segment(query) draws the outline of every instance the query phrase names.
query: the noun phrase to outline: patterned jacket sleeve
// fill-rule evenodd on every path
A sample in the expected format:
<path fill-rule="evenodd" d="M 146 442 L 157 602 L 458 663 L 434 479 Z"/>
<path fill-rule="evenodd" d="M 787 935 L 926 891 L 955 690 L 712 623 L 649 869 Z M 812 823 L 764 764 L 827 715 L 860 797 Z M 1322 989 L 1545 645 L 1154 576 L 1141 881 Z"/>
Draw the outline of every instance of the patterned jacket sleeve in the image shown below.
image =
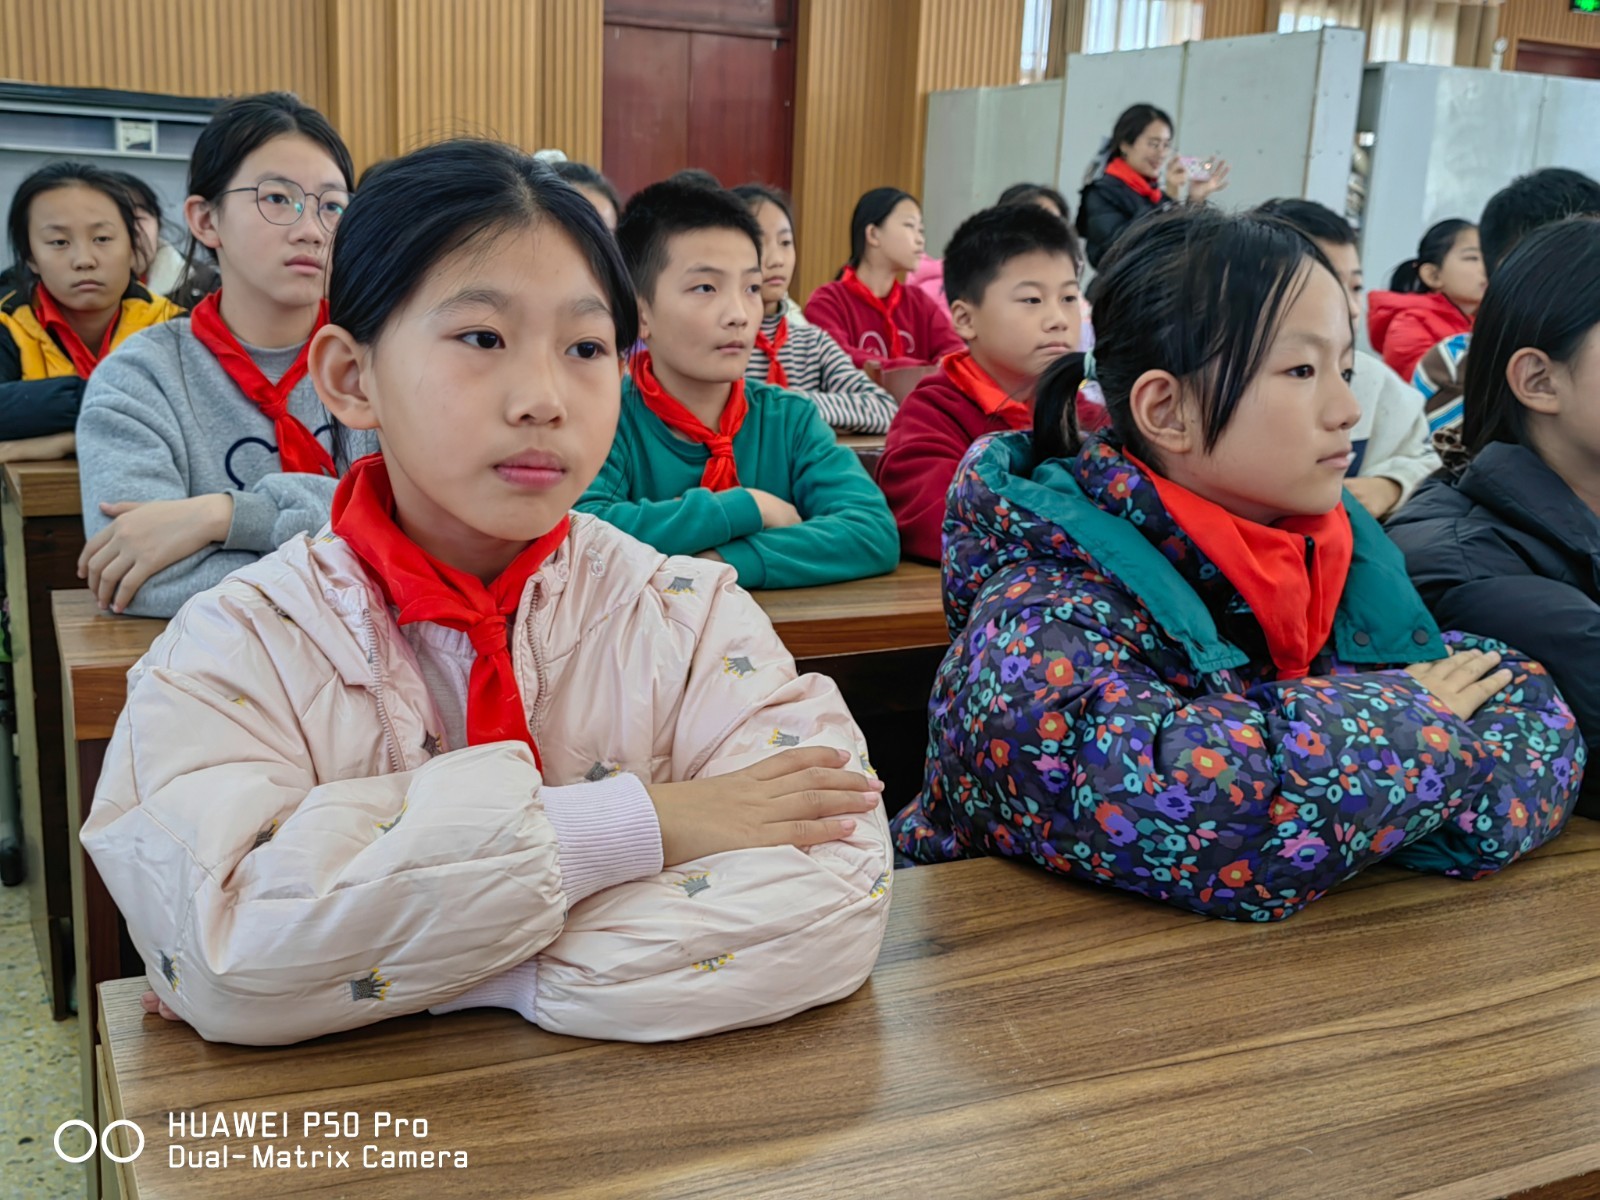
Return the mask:
<path fill-rule="evenodd" d="M 1057 619 L 1070 576 L 1016 580 L 978 609 L 940 678 L 959 681 L 934 701 L 933 721 L 945 741 L 925 802 L 936 825 L 953 822 L 956 846 L 1031 858 L 1059 872 L 1080 875 L 1219 917 L 1264 920 L 1286 917 L 1350 875 L 1409 844 L 1418 843 L 1466 811 L 1499 841 L 1447 846 L 1426 865 L 1455 874 L 1482 874 L 1553 835 L 1567 817 L 1571 779 L 1517 777 L 1530 763 L 1578 754 L 1569 715 L 1541 668 L 1520 660 L 1512 707 L 1486 709 L 1467 725 L 1401 670 L 1313 679 L 1185 697 L 1140 657 L 1153 634 L 1147 616 L 1092 589 Z M 927 827 L 901 830 L 903 849 L 922 836 L 940 836 Z M 1520 811 L 1507 797 L 1524 784 Z"/>

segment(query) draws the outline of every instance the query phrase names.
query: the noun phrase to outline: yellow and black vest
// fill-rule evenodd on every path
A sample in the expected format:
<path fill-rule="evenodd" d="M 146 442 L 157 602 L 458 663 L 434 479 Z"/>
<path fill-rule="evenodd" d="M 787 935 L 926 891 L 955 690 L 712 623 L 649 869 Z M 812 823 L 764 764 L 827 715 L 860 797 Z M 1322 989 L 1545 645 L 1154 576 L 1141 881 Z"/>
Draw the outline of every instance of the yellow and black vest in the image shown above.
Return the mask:
<path fill-rule="evenodd" d="M 18 350 L 21 363 L 21 380 L 27 381 L 75 375 L 76 371 L 70 359 L 40 323 L 31 305 L 31 288 L 21 288 L 0 298 L 0 333 L 10 336 Z M 185 314 L 184 310 L 164 297 L 154 296 L 137 282 L 130 284 L 121 301 L 121 311 L 113 337 L 112 350 L 136 332 Z"/>

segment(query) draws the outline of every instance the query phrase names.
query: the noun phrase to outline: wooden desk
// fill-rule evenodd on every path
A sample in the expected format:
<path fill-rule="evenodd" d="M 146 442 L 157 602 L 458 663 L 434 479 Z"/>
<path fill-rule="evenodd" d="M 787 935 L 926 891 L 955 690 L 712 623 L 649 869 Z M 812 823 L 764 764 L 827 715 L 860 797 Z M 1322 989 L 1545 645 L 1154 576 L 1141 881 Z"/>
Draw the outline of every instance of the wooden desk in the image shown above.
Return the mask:
<path fill-rule="evenodd" d="M 829 655 L 857 654 L 919 646 L 948 645 L 938 568 L 921 564 L 901 563 L 893 572 L 876 577 L 813 588 L 753 592 L 754 597 L 768 615 L 782 640 L 797 659 Z"/>
<path fill-rule="evenodd" d="M 5 588 L 9 608 L 17 714 L 17 743 L 23 843 L 33 931 L 57 1020 L 70 1015 L 71 909 L 68 844 L 58 659 L 48 597 L 56 589 L 82 587 L 75 570 L 84 543 L 77 460 L 7 463 L 0 470 L 0 532 L 4 544 Z"/>
<path fill-rule="evenodd" d="M 289 1195 L 626 1197 L 975 1196 L 1148 1197 L 1489 1198 L 1527 1191 L 1548 1198 L 1592 1195 L 1600 1165 L 1600 826 L 1581 821 L 1551 848 L 1497 877 L 1471 885 L 1379 867 L 1283 925 L 1214 922 L 990 859 L 896 873 L 889 934 L 872 980 L 851 999 L 771 1027 L 661 1047 L 587 1042 L 550 1036 L 501 1011 L 403 1019 L 277 1051 L 218 1046 L 139 1010 L 140 979 L 104 985 L 102 1007 L 112 1113 L 139 1122 L 148 1144 L 129 1171 L 141 1199 Z M 276 1146 L 350 1149 L 352 1169 L 169 1169 L 168 1112 L 286 1112 L 291 1133 Z M 467 1152 L 468 1167 L 404 1172 L 360 1169 L 361 1145 Z M 305 1111 L 357 1112 L 363 1135 L 347 1142 L 299 1136 Z M 429 1120 L 427 1141 L 370 1137 L 376 1111 Z M 218 1139 L 184 1139 L 189 1150 L 218 1149 Z M 231 1138 L 234 1153 L 265 1143 Z"/>
<path fill-rule="evenodd" d="M 161 620 L 102 614 L 87 588 L 56 592 L 51 596 L 54 634 L 59 647 L 65 768 L 65 805 L 70 834 L 69 855 L 72 927 L 79 1008 L 80 1083 L 86 1117 L 99 1129 L 102 1086 L 96 1076 L 97 984 L 143 971 L 142 963 L 126 937 L 120 913 L 83 849 L 78 836 L 93 799 L 107 745 L 126 698 L 126 675 L 167 623 Z M 89 1195 L 92 1200 L 101 1177 L 89 1170 Z"/>

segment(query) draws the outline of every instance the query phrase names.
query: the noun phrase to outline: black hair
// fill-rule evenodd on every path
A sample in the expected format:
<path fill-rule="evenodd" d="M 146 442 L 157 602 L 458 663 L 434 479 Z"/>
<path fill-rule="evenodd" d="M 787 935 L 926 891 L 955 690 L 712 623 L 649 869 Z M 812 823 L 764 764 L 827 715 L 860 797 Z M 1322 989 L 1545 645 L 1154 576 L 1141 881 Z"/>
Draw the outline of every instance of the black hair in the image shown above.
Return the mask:
<path fill-rule="evenodd" d="M 1600 220 L 1576 216 L 1534 231 L 1507 257 L 1493 279 L 1475 319 L 1470 353 L 1466 356 L 1462 436 L 1469 454 L 1475 455 L 1495 441 L 1527 445 L 1526 411 L 1506 380 L 1511 358 L 1522 348 L 1536 348 L 1558 363 L 1571 362 L 1600 321 Z M 1560 287 L 1550 286 L 1556 278 L 1563 281 Z"/>
<path fill-rule="evenodd" d="M 1095 372 L 1111 420 L 1111 439 L 1158 471 L 1161 466 L 1133 420 L 1130 402 L 1131 387 L 1148 370 L 1166 370 L 1197 391 L 1206 450 L 1212 449 L 1233 417 L 1242 396 L 1260 370 L 1285 312 L 1303 288 L 1308 263 L 1334 272 L 1315 245 L 1285 223 L 1248 214 L 1230 215 L 1197 205 L 1152 215 L 1132 225 L 1106 256 L 1088 292 L 1096 322 Z M 1075 410 L 1076 394 L 1085 377 L 1085 355 L 1069 354 L 1050 364 L 1036 390 L 1034 440 L 1037 459 L 1074 456 L 1082 446 Z"/>
<path fill-rule="evenodd" d="M 1306 237 L 1335 245 L 1356 245 L 1357 239 L 1356 233 L 1348 220 L 1327 206 L 1311 200 L 1290 197 L 1269 200 L 1257 206 L 1253 211 L 1256 216 L 1275 219 L 1293 227 Z"/>
<path fill-rule="evenodd" d="M 130 247 L 137 257 L 139 243 L 133 197 L 118 173 L 88 163 L 66 160 L 47 164 L 28 175 L 18 187 L 12 198 L 7 223 L 9 240 L 14 260 L 13 270 L 17 283 L 29 289 L 37 279 L 26 263 L 31 254 L 28 232 L 31 205 L 40 194 L 63 187 L 82 186 L 101 192 L 116 205 L 128 235 Z"/>
<path fill-rule="evenodd" d="M 789 221 L 792 229 L 794 222 L 790 198 L 780 189 L 757 183 L 747 183 L 732 188 L 731 192 L 743 202 L 748 210 L 754 215 L 763 203 L 768 203 L 778 208 Z"/>
<path fill-rule="evenodd" d="M 625 354 L 637 339 L 637 307 L 617 246 L 591 203 L 544 164 L 514 147 L 488 140 L 456 139 L 430 145 L 387 163 L 352 200 L 333 242 L 328 287 L 329 320 L 366 345 L 376 342 L 395 311 L 407 301 L 438 262 L 461 248 L 519 226 L 550 219 L 571 238 L 588 263 L 611 310 L 619 355 Z M 426 194 L 429 202 L 419 210 L 415 198 Z"/>
<path fill-rule="evenodd" d="M 637 294 L 647 299 L 653 297 L 655 285 L 669 258 L 668 244 L 674 236 L 702 230 L 729 229 L 749 236 L 759 261 L 763 252 L 760 226 L 739 198 L 724 190 L 668 180 L 649 185 L 631 197 L 621 215 L 615 235 Z"/>
<path fill-rule="evenodd" d="M 1061 193 L 1055 189 L 1044 185 L 1029 183 L 1018 183 L 1010 186 L 1003 191 L 996 202 L 997 206 L 1018 205 L 1033 205 L 1037 208 L 1039 200 L 1044 200 L 1055 206 L 1062 220 L 1071 222 L 1071 208 Z"/>
<path fill-rule="evenodd" d="M 913 203 L 918 203 L 915 197 L 900 189 L 889 187 L 871 189 L 860 197 L 853 211 L 851 221 L 851 254 L 847 264 L 852 268 L 858 268 L 866 250 L 866 232 L 869 227 L 881 225 L 901 202 L 909 200 Z"/>
<path fill-rule="evenodd" d="M 355 170 L 347 147 L 326 117 L 288 92 L 267 92 L 230 99 L 219 106 L 199 135 L 190 158 L 187 186 L 189 196 L 200 196 L 210 205 L 218 202 L 246 157 L 280 135 L 298 134 L 320 145 L 335 162 L 348 190 L 354 190 Z M 185 270 L 177 290 L 187 291 L 198 266 L 202 266 L 200 251 L 205 249 L 204 261 L 215 262 L 215 255 L 190 236 L 185 253 Z"/>
<path fill-rule="evenodd" d="M 606 176 L 594 167 L 582 162 L 571 160 L 564 160 L 548 164 L 556 175 L 575 187 L 586 187 L 597 191 L 609 201 L 614 211 L 620 215 L 622 203 L 615 188 Z"/>
<path fill-rule="evenodd" d="M 701 168 L 685 168 L 674 173 L 664 182 L 692 186 L 719 191 L 723 190 L 722 185 L 715 175 Z"/>
<path fill-rule="evenodd" d="M 1424 293 L 1432 290 L 1421 279 L 1420 270 L 1423 265 L 1441 266 L 1462 233 L 1476 228 L 1471 222 L 1460 219 L 1448 219 L 1436 223 L 1423 235 L 1416 257 L 1399 265 L 1391 276 L 1390 291 L 1406 293 Z"/>
<path fill-rule="evenodd" d="M 1079 260 L 1079 243 L 1066 223 L 1038 206 L 998 205 L 970 216 L 959 226 L 945 249 L 943 284 L 948 302 L 963 300 L 972 304 L 980 304 L 987 288 L 1010 260 L 1035 251 L 1063 255 L 1076 264 Z"/>
<path fill-rule="evenodd" d="M 115 170 L 107 172 L 125 187 L 136 210 L 141 209 L 151 214 L 159 224 L 163 216 L 159 198 L 151 185 L 140 177 L 130 172 Z"/>
<path fill-rule="evenodd" d="M 1145 102 L 1130 106 L 1120 114 L 1113 128 L 1110 145 L 1110 157 L 1122 157 L 1121 146 L 1135 144 L 1146 129 L 1154 122 L 1163 122 L 1171 130 L 1176 128 L 1170 114 L 1155 106 Z"/>
<path fill-rule="evenodd" d="M 356 191 L 366 185 L 376 174 L 396 160 L 392 158 L 377 159 L 366 166 L 359 175 L 356 186 Z"/>
<path fill-rule="evenodd" d="M 1479 227 L 1480 241 L 1486 271 L 1491 274 L 1524 237 L 1543 226 L 1574 216 L 1600 216 L 1600 183 L 1577 171 L 1564 168 L 1545 168 L 1520 177 L 1494 195 L 1485 207 Z"/>

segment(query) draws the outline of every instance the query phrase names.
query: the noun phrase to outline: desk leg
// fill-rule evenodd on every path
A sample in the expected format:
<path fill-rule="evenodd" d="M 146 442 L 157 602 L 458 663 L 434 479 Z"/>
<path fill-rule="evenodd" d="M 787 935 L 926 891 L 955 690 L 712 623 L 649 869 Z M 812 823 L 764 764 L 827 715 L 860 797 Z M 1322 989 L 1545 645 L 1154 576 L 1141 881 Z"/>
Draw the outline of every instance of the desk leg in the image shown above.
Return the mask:
<path fill-rule="evenodd" d="M 125 970 L 121 916 L 93 865 L 82 850 L 79 833 L 93 799 L 108 744 L 106 740 L 83 741 L 69 748 L 66 761 L 66 807 L 70 820 L 70 864 L 73 924 L 78 1004 L 80 1071 L 84 1117 L 98 1130 L 110 1121 L 101 1104 L 102 1088 L 97 1066 L 101 1048 L 99 1044 L 98 983 L 142 972 L 136 958 L 132 971 Z M 96 1156 L 87 1161 L 89 1200 L 97 1200 L 102 1179 Z"/>
<path fill-rule="evenodd" d="M 82 587 L 76 575 L 77 558 L 83 546 L 83 528 L 79 517 L 35 517 L 24 521 L 9 495 L 0 511 L 11 622 L 24 849 L 34 932 L 50 991 L 54 1016 L 59 1020 L 70 1015 L 70 920 L 71 904 L 59 655 L 51 613 L 50 592 Z"/>

